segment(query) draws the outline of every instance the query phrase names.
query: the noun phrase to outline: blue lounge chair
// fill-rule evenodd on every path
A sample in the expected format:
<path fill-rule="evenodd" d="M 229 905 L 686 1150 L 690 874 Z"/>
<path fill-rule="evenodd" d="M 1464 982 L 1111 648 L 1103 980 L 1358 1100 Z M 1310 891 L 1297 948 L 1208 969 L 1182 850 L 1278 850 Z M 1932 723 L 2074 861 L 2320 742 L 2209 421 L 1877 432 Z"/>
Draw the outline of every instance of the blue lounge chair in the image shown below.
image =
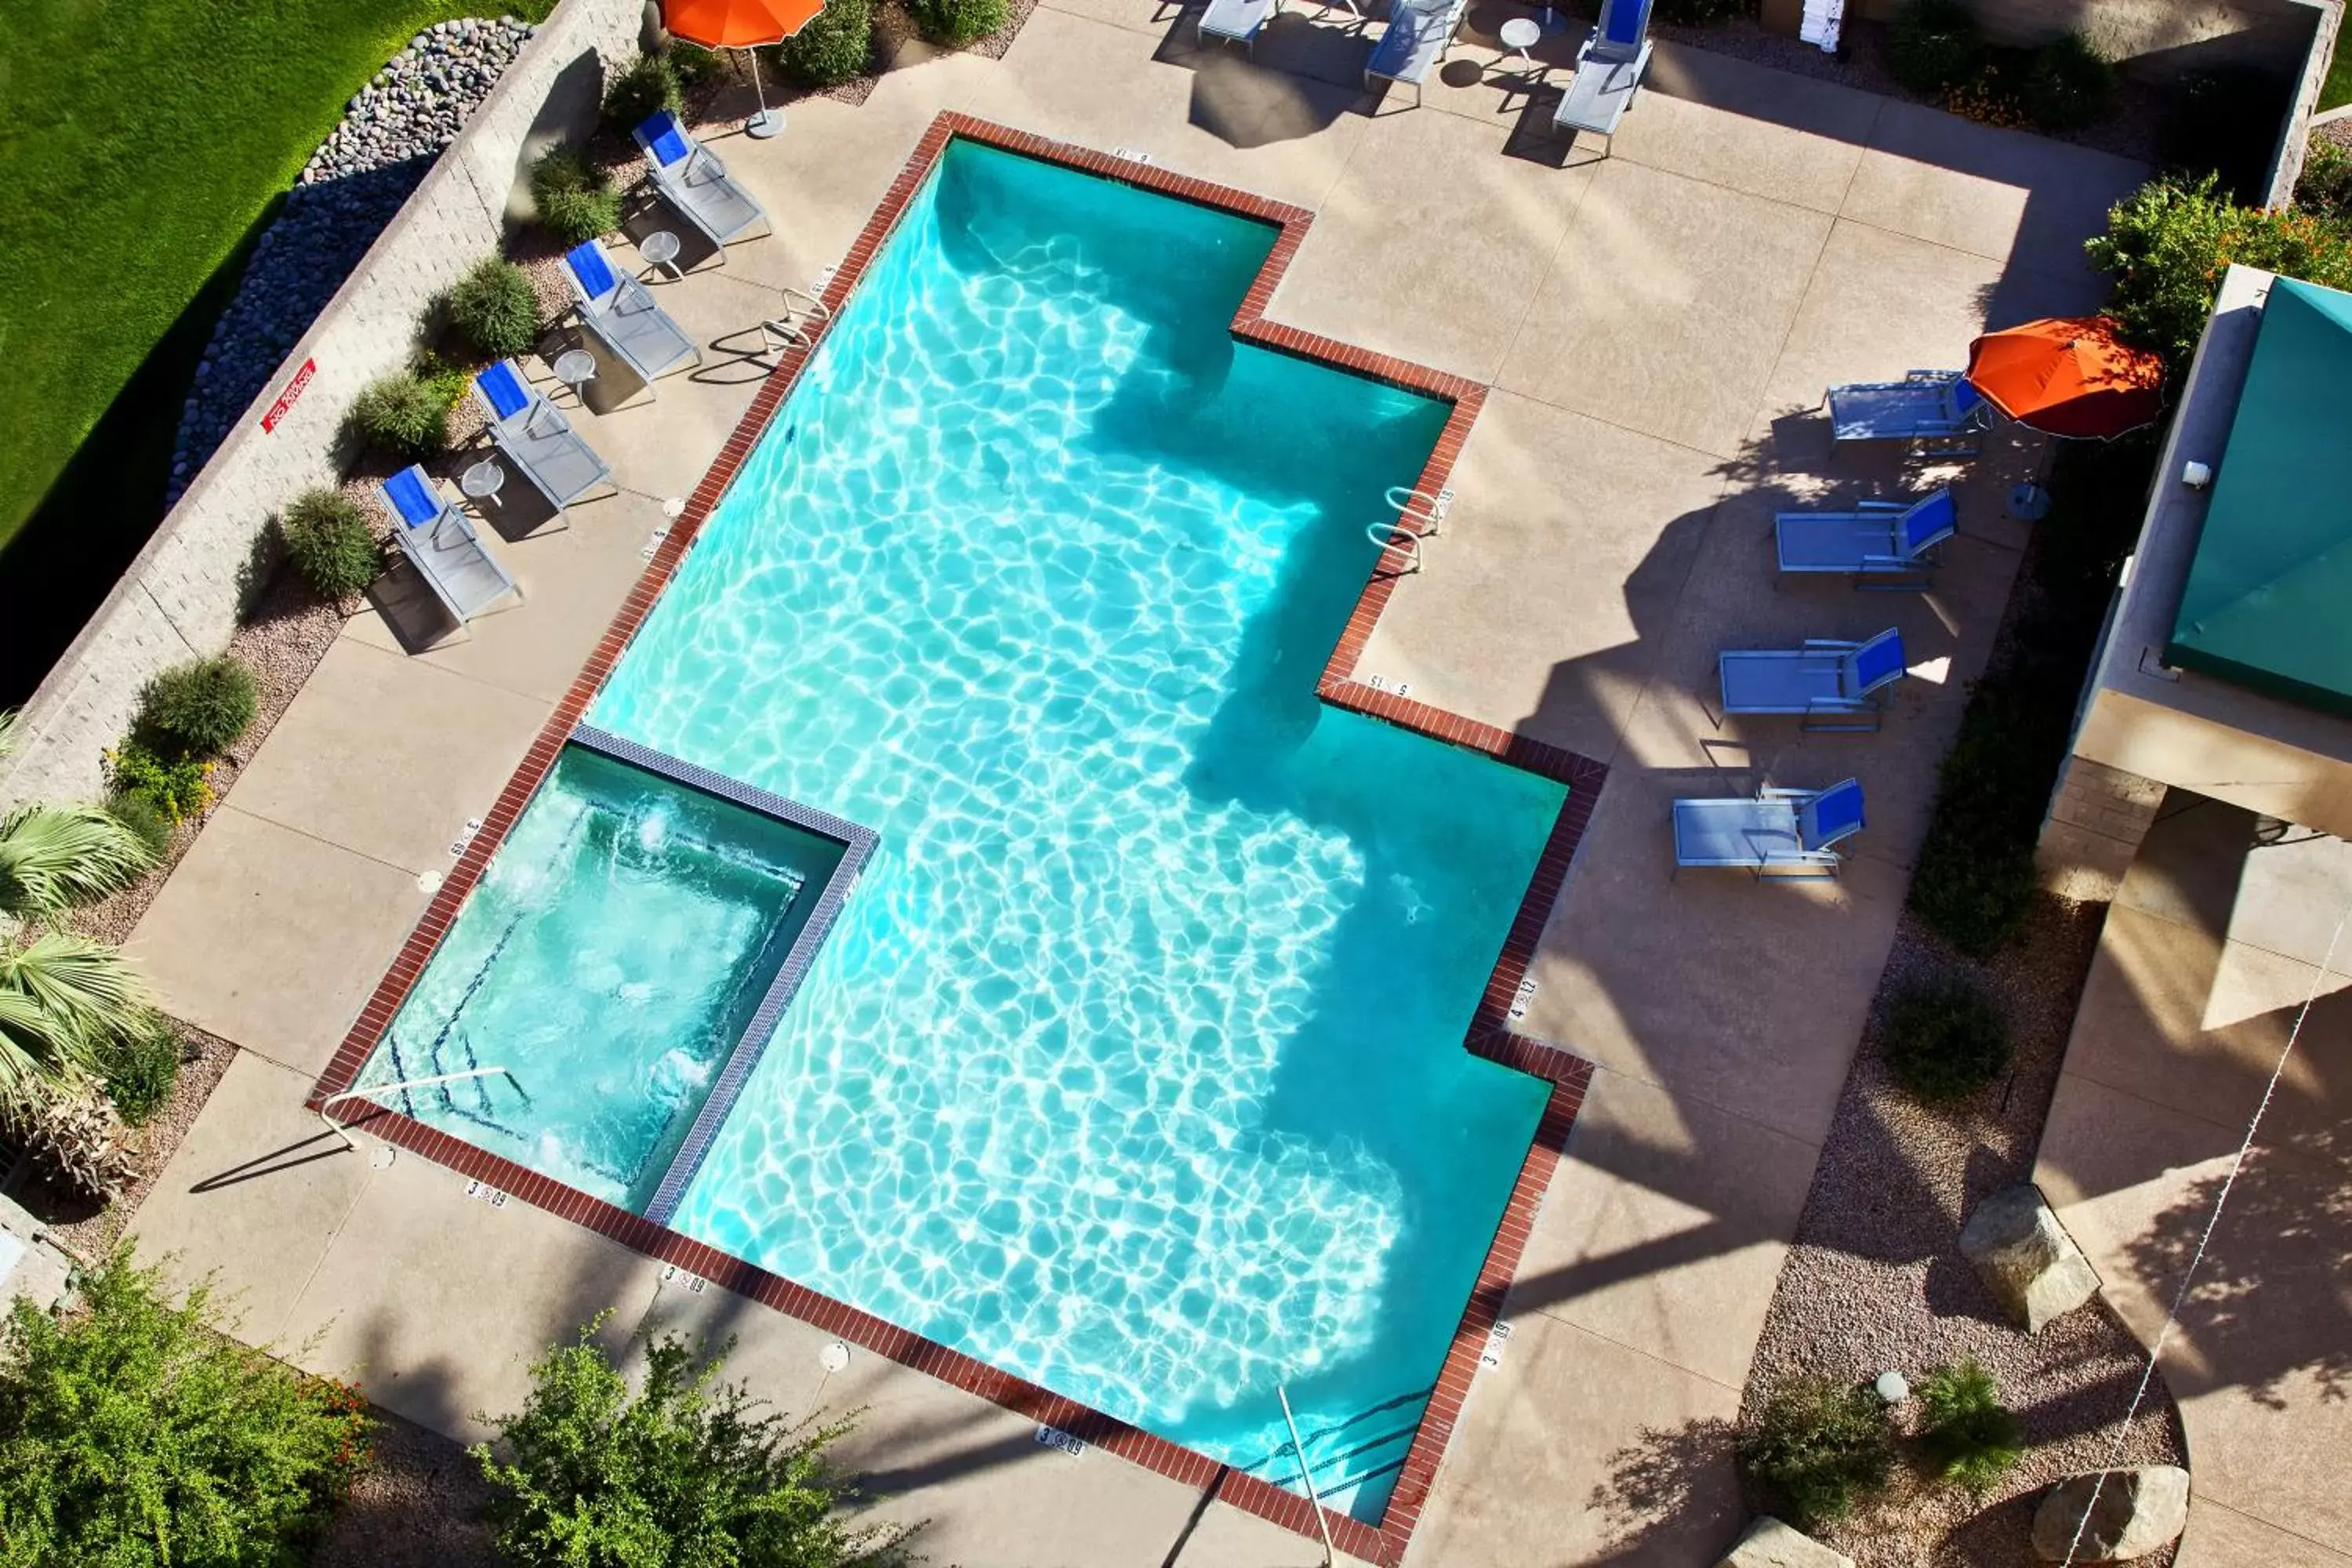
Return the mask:
<path fill-rule="evenodd" d="M 1809 639 L 1798 649 L 1727 650 L 1718 655 L 1723 711 L 1727 715 L 1801 715 L 1805 730 L 1873 731 L 1879 728 L 1882 694 L 1906 673 L 1906 660 L 1899 631 L 1892 627 L 1863 642 Z"/>
<path fill-rule="evenodd" d="M 1422 84 L 1432 66 L 1444 59 L 1467 8 L 1467 0 L 1391 0 L 1390 16 L 1385 30 L 1374 47 L 1363 71 L 1367 89 L 1379 80 L 1402 82 L 1414 88 L 1416 107 L 1422 100 Z"/>
<path fill-rule="evenodd" d="M 537 489 L 559 512 L 588 491 L 613 482 L 609 468 L 545 396 L 529 386 L 512 361 L 506 359 L 477 374 L 474 384 L 489 415 L 488 435 L 502 458 Z"/>
<path fill-rule="evenodd" d="M 591 239 L 565 254 L 565 273 L 579 302 L 579 313 L 583 328 L 650 387 L 657 377 L 701 359 L 693 339 L 661 310 L 640 281 L 613 268 L 600 243 Z"/>
<path fill-rule="evenodd" d="M 1990 406 L 1960 371 L 1912 371 L 1902 382 L 1847 384 L 1829 388 L 1826 396 L 1835 441 L 1901 439 L 1944 456 L 1975 456 Z"/>
<path fill-rule="evenodd" d="M 1601 21 L 1578 51 L 1574 75 L 1553 116 L 1554 132 L 1591 132 L 1612 139 L 1639 89 L 1653 48 L 1645 31 L 1652 0 L 1604 0 Z"/>
<path fill-rule="evenodd" d="M 636 127 L 632 134 L 646 159 L 653 189 L 710 241 L 723 265 L 726 246 L 769 221 L 763 208 L 727 170 L 722 161 L 691 136 L 670 111 L 664 109 Z"/>
<path fill-rule="evenodd" d="M 1212 0 L 1196 23 L 1196 44 L 1203 44 L 1212 37 L 1227 42 L 1240 41 L 1253 56 L 1255 40 L 1266 23 L 1280 13 L 1281 0 Z"/>
<path fill-rule="evenodd" d="M 1858 588 L 1924 590 L 1934 564 L 1930 552 L 1957 532 L 1956 508 L 1949 489 L 1939 489 L 1913 502 L 1864 500 L 1853 511 L 1784 511 L 1775 514 L 1775 529 L 1780 571 L 1785 574 L 1824 574 L 1853 576 Z"/>
<path fill-rule="evenodd" d="M 1850 779 L 1820 791 L 1765 787 L 1755 799 L 1685 798 L 1673 803 L 1675 866 L 1744 868 L 1758 877 L 1835 874 L 1842 858 L 1832 847 L 1865 826 L 1859 782 Z"/>
<path fill-rule="evenodd" d="M 442 500 L 422 467 L 413 465 L 381 483 L 381 491 L 395 516 L 394 538 L 404 555 L 461 626 L 507 594 L 522 598 L 522 591 L 504 567 L 492 557 L 457 503 Z"/>

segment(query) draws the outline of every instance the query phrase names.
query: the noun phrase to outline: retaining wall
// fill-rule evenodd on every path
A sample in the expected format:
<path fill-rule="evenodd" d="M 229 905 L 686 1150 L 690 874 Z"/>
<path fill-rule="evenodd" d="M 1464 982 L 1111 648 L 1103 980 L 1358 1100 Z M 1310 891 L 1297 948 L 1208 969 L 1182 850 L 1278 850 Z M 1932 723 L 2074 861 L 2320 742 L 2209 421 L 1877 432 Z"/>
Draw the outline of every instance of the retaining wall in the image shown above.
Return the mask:
<path fill-rule="evenodd" d="M 592 130 L 607 68 L 634 56 L 644 24 L 645 0 L 562 0 L 298 343 L 22 710 L 16 756 L 0 763 L 0 807 L 33 798 L 90 798 L 102 789 L 102 752 L 125 731 L 142 684 L 169 663 L 225 649 L 257 584 L 271 516 L 304 489 L 338 479 L 341 419 L 357 392 L 373 378 L 403 366 L 415 348 L 415 327 L 430 302 L 528 213 L 527 168 L 546 145 Z M 264 428 L 264 418 L 299 380 L 299 395 Z"/>

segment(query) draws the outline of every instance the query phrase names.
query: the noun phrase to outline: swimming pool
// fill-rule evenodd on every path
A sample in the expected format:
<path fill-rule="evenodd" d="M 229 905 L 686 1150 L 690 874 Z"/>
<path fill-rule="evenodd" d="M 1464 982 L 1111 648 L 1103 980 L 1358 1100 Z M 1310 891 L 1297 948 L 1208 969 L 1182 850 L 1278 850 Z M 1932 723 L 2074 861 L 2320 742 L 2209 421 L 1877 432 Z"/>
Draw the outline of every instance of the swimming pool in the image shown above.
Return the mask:
<path fill-rule="evenodd" d="M 1444 404 L 1234 341 L 1226 326 L 1275 238 L 1267 226 L 963 141 L 950 145 L 593 706 L 600 730 L 877 830 L 877 847 L 669 1224 L 719 1248 L 1209 1455 L 1288 1484 L 1276 1384 L 1287 1388 L 1328 1501 L 1377 1520 L 1547 1099 L 1547 1086 L 1465 1052 L 1464 1034 L 1565 795 L 1563 785 L 1318 702 L 1314 684 L 1377 552 L 1363 530 L 1421 470 L 1448 413 Z M 572 917 L 584 929 L 636 930 L 630 909 L 603 900 Z M 519 826 L 492 864 L 534 854 Z"/>

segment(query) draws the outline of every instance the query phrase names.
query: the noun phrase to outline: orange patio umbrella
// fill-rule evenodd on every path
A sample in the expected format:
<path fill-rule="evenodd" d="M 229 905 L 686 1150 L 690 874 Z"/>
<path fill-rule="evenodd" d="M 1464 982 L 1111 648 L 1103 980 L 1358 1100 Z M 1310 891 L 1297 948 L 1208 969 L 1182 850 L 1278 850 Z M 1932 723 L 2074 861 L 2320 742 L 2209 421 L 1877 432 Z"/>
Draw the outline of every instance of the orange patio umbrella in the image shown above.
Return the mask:
<path fill-rule="evenodd" d="M 2008 416 L 2038 430 L 2063 437 L 2109 438 L 2153 422 L 2161 412 L 2164 367 L 2160 356 L 2122 342 L 2115 321 L 2102 316 L 2041 320 L 1981 336 L 1972 342 L 1966 378 L 1990 402 Z"/>
<path fill-rule="evenodd" d="M 780 43 L 794 35 L 823 9 L 823 0 L 663 0 L 663 26 L 671 35 L 710 48 L 742 48 L 750 50 Z M 760 110 L 745 125 L 747 133 L 756 138 L 772 137 L 783 128 L 782 115 L 766 107 L 758 72 L 757 54 L 751 56 L 755 92 L 759 95 Z"/>

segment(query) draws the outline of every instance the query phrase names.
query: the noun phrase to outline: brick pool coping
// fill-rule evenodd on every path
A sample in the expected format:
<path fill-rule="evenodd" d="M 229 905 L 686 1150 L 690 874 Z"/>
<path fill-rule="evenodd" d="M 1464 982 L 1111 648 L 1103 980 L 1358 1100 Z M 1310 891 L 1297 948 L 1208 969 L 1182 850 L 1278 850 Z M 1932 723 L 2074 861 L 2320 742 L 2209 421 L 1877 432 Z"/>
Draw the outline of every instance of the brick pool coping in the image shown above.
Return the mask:
<path fill-rule="evenodd" d="M 827 321 L 783 352 L 626 599 L 423 914 L 310 1093 L 311 1107 L 352 1084 L 509 831 L 549 771 L 866 268 L 950 141 L 960 137 L 1262 221 L 1278 228 L 1276 240 L 1230 326 L 1238 340 L 1330 365 L 1450 403 L 1451 412 L 1415 488 L 1431 496 L 1444 489 L 1485 398 L 1482 384 L 1265 320 L 1264 311 L 1313 220 L 1307 210 L 950 111 L 936 117 L 822 293 Z M 1316 687 L 1322 701 L 1486 754 L 1570 786 L 1469 1026 L 1469 1051 L 1547 1081 L 1550 1094 L 1378 1526 L 1325 1509 L 1322 1521 L 1341 1551 L 1383 1566 L 1402 1562 L 1591 1076 L 1588 1062 L 1509 1028 L 1513 1005 L 1608 770 L 1590 758 L 1410 700 L 1354 678 L 1357 663 L 1400 576 L 1412 566 L 1412 544 L 1392 544 L 1381 552 Z M 353 1125 L 663 1262 L 673 1265 L 866 1348 L 1307 1536 L 1318 1533 L 1314 1509 L 1300 1496 L 1010 1374 L 387 1109 L 373 1108 Z M 1413 517 L 1400 515 L 1401 531 L 1423 531 Z"/>

